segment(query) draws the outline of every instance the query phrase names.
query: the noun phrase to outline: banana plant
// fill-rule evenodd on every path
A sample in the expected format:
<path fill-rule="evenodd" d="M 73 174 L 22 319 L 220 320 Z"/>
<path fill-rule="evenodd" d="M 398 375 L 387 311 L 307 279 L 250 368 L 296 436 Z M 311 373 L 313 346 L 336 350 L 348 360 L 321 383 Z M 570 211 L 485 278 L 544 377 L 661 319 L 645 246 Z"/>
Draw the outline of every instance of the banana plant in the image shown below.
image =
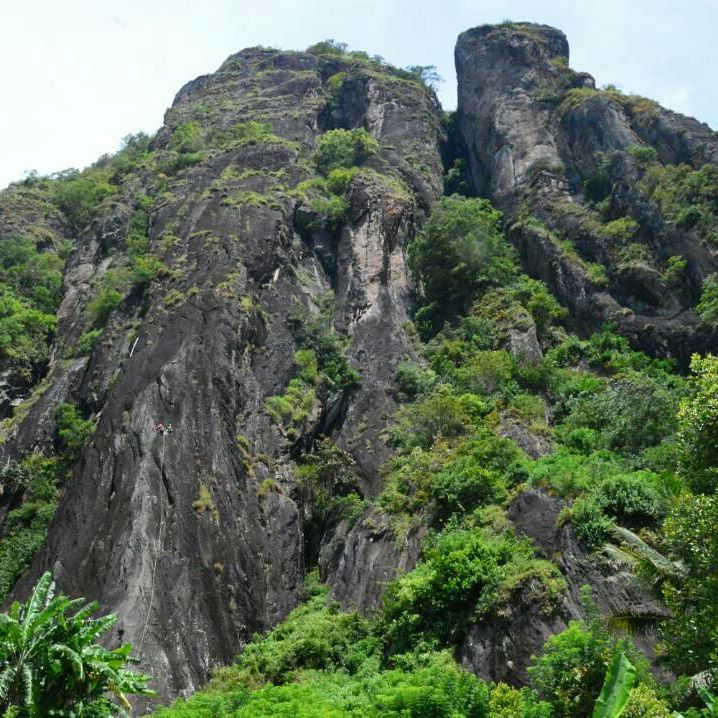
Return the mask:
<path fill-rule="evenodd" d="M 603 686 L 592 713 L 592 718 L 619 718 L 628 702 L 636 677 L 636 670 L 624 652 L 616 653 L 607 671 Z"/>
<path fill-rule="evenodd" d="M 61 595 L 55 596 L 54 583 L 49 572 L 39 579 L 27 603 L 14 602 L 8 613 L 0 613 L 0 715 L 21 718 L 42 718 L 49 715 L 66 717 L 90 715 L 100 718 L 125 713 L 131 707 L 126 696 L 134 694 L 152 694 L 146 687 L 149 678 L 127 669 L 126 665 L 136 662 L 130 655 L 130 644 L 111 650 L 96 642 L 116 621 L 115 615 L 93 618 L 98 606 L 95 602 L 84 605 L 84 599 L 70 599 Z"/>
<path fill-rule="evenodd" d="M 718 718 L 718 697 L 712 693 L 705 687 L 700 686 L 696 689 L 706 707 L 698 713 L 694 713 L 693 715 L 700 716 L 700 718 Z M 683 714 L 674 711 L 673 718 L 688 718 Z"/>

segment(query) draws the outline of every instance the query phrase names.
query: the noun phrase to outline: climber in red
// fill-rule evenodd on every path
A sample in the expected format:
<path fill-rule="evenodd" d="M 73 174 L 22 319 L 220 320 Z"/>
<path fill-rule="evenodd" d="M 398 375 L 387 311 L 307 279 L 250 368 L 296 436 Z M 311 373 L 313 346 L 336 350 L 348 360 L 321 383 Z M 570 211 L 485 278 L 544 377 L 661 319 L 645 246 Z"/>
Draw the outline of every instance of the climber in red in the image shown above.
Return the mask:
<path fill-rule="evenodd" d="M 166 426 L 160 422 L 155 427 L 155 431 L 159 434 L 164 436 L 172 433 L 173 429 L 171 423 Z"/>

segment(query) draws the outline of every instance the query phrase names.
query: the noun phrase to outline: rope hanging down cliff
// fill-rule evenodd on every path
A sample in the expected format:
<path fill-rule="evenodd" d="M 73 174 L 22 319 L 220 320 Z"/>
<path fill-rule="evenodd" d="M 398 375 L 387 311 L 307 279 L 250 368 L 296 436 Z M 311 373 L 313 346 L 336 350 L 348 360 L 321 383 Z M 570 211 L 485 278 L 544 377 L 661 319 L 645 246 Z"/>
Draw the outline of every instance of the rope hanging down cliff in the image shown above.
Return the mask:
<path fill-rule="evenodd" d="M 164 515 L 162 495 L 163 470 L 164 464 L 165 442 L 166 435 L 172 433 L 172 429 L 171 424 L 166 427 L 161 423 L 155 427 L 155 431 L 162 435 L 162 444 L 160 465 L 158 498 L 160 509 L 160 518 L 157 543 L 151 576 L 150 593 L 150 598 L 146 616 L 137 651 L 140 653 L 142 648 L 153 604 L 156 572 L 158 562 L 161 551 L 162 541 L 162 534 L 164 522 Z"/>

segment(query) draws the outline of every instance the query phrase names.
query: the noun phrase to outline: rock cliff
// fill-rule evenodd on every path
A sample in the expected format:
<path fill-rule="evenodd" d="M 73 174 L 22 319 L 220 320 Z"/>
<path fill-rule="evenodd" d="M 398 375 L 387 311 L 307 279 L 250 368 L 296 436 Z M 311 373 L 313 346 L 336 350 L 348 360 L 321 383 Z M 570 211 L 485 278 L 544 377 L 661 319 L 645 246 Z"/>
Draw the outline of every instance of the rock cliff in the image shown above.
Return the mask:
<path fill-rule="evenodd" d="M 399 543 L 381 512 L 370 504 L 382 488 L 382 467 L 391 453 L 385 437 L 397 405 L 395 374 L 400 361 L 418 358 L 415 337 L 409 327 L 414 291 L 405 251 L 443 191 L 444 159 L 451 145 L 462 148 L 474 191 L 497 204 L 526 271 L 544 282 L 567 309 L 569 326 L 585 336 L 608 321 L 647 353 L 686 361 L 692 351 L 715 346 L 715 329 L 696 312 L 704 280 L 718 269 L 710 226 L 668 213 L 651 186 L 652 164 L 685 164 L 688 173 L 718 161 L 718 137 L 709 128 L 648 101 L 597 88 L 591 76 L 568 69 L 568 43 L 561 31 L 533 24 L 483 26 L 461 34 L 456 48 L 459 94 L 456 132 L 447 139 L 437 98 L 414 77 L 367 58 L 318 48 L 304 53 L 252 48 L 232 56 L 216 71 L 182 87 L 142 160 L 122 169 L 108 160 L 114 188 L 79 229 L 30 182 L 10 188 L 0 197 L 0 241 L 19 233 L 43 237 L 48 247 L 73 243 L 64 268 L 62 297 L 44 371 L 19 381 L 8 369 L 0 386 L 3 425 L 1 456 L 7 461 L 57 449 L 56 412 L 68 402 L 97 427 L 74 463 L 44 543 L 13 591 L 20 597 L 43 570 L 52 570 L 63 592 L 93 599 L 120 616 L 113 639 L 133 642 L 162 699 L 194 692 L 217 666 L 230 662 L 252 635 L 275 625 L 299 602 L 306 566 L 315 561 L 340 602 L 367 611 L 378 607 L 385 584 L 417 564 L 426 527 L 421 525 Z M 661 606 L 609 573 L 614 568 L 585 554 L 567 527 L 557 529 L 557 501 L 535 491 L 514 501 L 508 516 L 548 559 L 557 559 L 570 587 L 559 611 L 545 617 L 530 613 L 531 596 L 497 622 L 472 625 L 459 651 L 464 665 L 486 677 L 522 682 L 530 654 L 580 612 L 579 585 L 590 583 L 607 613 L 632 607 L 648 616 L 663 616 Z M 360 521 L 338 520 L 307 540 L 314 502 L 297 475 L 297 462 L 320 436 L 329 436 L 354 462 L 358 493 L 367 505 Z M 317 148 L 337 130 L 359 131 L 352 172 L 337 176 L 316 163 Z M 550 443 L 508 423 L 503 430 L 534 458 L 550 450 Z M 534 324 L 510 335 L 515 355 L 542 355 Z M 136 254 L 138 216 L 143 223 L 147 248 Z M 2 493 L 3 512 L 19 504 L 19 493 Z M 112 291 L 114 300 L 105 312 L 97 301 Z M 173 426 L 170 434 L 156 432 L 158 422 Z"/>
<path fill-rule="evenodd" d="M 715 246 L 696 229 L 661 212 L 647 177 L 651 159 L 696 170 L 718 159 L 718 135 L 705 125 L 667 110 L 649 99 L 624 95 L 614 88 L 598 89 L 592 76 L 569 68 L 569 47 L 563 32 L 544 25 L 506 23 L 475 28 L 460 35 L 455 52 L 459 91 L 458 128 L 467 151 L 471 177 L 476 191 L 493 199 L 505 212 L 511 238 L 530 274 L 544 280 L 571 312 L 573 324 L 579 331 L 592 331 L 610 321 L 636 345 L 653 354 L 676 356 L 685 364 L 692 351 L 703 349 L 716 340 L 712 329 L 702 326 L 694 310 L 704 278 L 716 271 Z M 665 272 L 673 256 L 686 260 L 679 278 Z"/>

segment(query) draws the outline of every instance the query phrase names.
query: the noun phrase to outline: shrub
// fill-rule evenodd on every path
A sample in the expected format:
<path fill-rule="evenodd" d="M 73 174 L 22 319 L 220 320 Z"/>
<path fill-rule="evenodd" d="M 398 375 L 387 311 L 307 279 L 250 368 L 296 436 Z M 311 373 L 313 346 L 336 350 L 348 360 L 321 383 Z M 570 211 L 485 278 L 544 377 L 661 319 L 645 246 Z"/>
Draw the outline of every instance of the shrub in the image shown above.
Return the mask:
<path fill-rule="evenodd" d="M 687 260 L 681 256 L 675 255 L 668 258 L 666 262 L 666 267 L 662 275 L 664 281 L 669 285 L 674 286 L 680 284 L 684 277 L 688 266 Z"/>
<path fill-rule="evenodd" d="M 603 545 L 610 535 L 613 523 L 604 513 L 601 506 L 594 500 L 585 498 L 577 498 L 571 506 L 563 509 L 559 517 L 562 522 L 568 520 L 572 522 L 579 538 L 586 546 L 590 550 L 598 549 Z"/>
<path fill-rule="evenodd" d="M 397 367 L 395 374 L 395 379 L 403 398 L 412 399 L 431 390 L 436 378 L 434 372 L 422 369 L 419 365 L 414 362 L 408 361 L 401 361 Z"/>
<path fill-rule="evenodd" d="M 188 121 L 177 126 L 173 132 L 168 143 L 169 148 L 181 154 L 195 153 L 203 149 L 204 145 L 201 126 L 195 121 Z"/>
<path fill-rule="evenodd" d="M 410 264 L 420 282 L 423 305 L 415 317 L 423 335 L 429 337 L 436 333 L 446 320 L 452 320 L 467 310 L 478 296 L 489 287 L 507 284 L 516 274 L 514 252 L 505 240 L 500 228 L 501 214 L 485 199 L 469 199 L 455 195 L 442 198 L 435 206 L 421 234 L 411 244 L 409 250 Z"/>
<path fill-rule="evenodd" d="M 593 493 L 593 499 L 603 512 L 610 516 L 620 523 L 632 527 L 638 527 L 654 524 L 661 519 L 664 514 L 662 503 L 658 493 L 655 487 L 656 475 L 646 471 L 641 471 L 633 473 L 611 476 L 600 483 Z"/>
<path fill-rule="evenodd" d="M 540 701 L 533 691 L 527 688 L 520 690 L 511 687 L 503 683 L 498 683 L 492 688 L 489 706 L 489 718 L 552 718 L 552 710 L 550 704 L 544 701 Z"/>
<path fill-rule="evenodd" d="M 72 464 L 77 460 L 81 451 L 93 435 L 95 428 L 94 422 L 90 419 L 86 420 L 82 418 L 76 407 L 66 403 L 58 405 L 55 417 L 57 424 L 57 433 L 60 451 L 66 463 Z"/>
<path fill-rule="evenodd" d="M 440 645 L 454 645 L 461 641 L 470 622 L 480 620 L 511 599 L 512 593 L 531 583 L 536 591 L 535 601 L 549 610 L 560 594 L 564 583 L 554 565 L 534 560 L 532 547 L 528 539 L 520 539 L 509 533 L 494 535 L 483 529 L 447 529 L 438 536 L 435 542 L 424 550 L 423 559 L 415 569 L 390 585 L 386 591 L 380 627 L 391 650 L 397 652 L 408 650 L 423 641 Z"/>
<path fill-rule="evenodd" d="M 354 461 L 350 455 L 343 451 L 327 437 L 321 437 L 315 443 L 312 453 L 305 453 L 297 466 L 296 474 L 302 488 L 304 506 L 306 515 L 303 528 L 306 549 L 305 556 L 308 562 L 316 560 L 321 542 L 330 521 L 336 521 L 342 518 L 352 518 L 351 514 L 362 508 L 361 498 L 356 489 L 356 477 L 354 473 Z"/>
<path fill-rule="evenodd" d="M 618 456 L 606 451 L 594 452 L 587 456 L 561 448 L 554 453 L 543 457 L 533 462 L 529 467 L 529 481 L 533 485 L 549 489 L 564 498 L 574 498 L 584 493 L 604 480 L 622 471 L 624 467 Z"/>
<path fill-rule="evenodd" d="M 455 514 L 463 514 L 485 504 L 499 503 L 506 498 L 507 490 L 505 481 L 501 473 L 487 469 L 477 463 L 473 456 L 462 456 L 447 466 L 433 478 L 432 495 L 436 505 L 437 517 L 444 522 Z"/>
<path fill-rule="evenodd" d="M 91 352 L 102 333 L 102 329 L 95 329 L 83 333 L 80 337 L 74 352 L 74 356 L 86 356 Z"/>
<path fill-rule="evenodd" d="M 97 294 L 88 304 L 87 308 L 91 323 L 94 328 L 99 329 L 103 327 L 107 322 L 111 314 L 120 304 L 124 297 L 123 293 L 115 289 L 104 287 Z"/>
<path fill-rule="evenodd" d="M 314 160 L 319 172 L 326 176 L 338 168 L 349 168 L 359 165 L 369 157 L 377 152 L 379 148 L 378 141 L 363 128 L 349 130 L 340 129 L 330 130 L 319 137 L 314 154 Z"/>
<path fill-rule="evenodd" d="M 671 711 L 664 701 L 662 701 L 650 687 L 646 685 L 638 685 L 631 690 L 630 696 L 627 704 L 624 710 L 621 714 L 622 718 L 671 718 Z"/>
<path fill-rule="evenodd" d="M 618 640 L 612 637 L 591 607 L 588 622 L 572 621 L 566 630 L 549 638 L 540 657 L 534 660 L 528 670 L 532 686 L 541 698 L 548 701 L 553 706 L 555 718 L 587 718 L 592 715 L 595 701 L 601 690 L 608 667 L 616 652 L 625 652 L 636 668 L 639 682 L 646 682 L 649 678 L 647 661 L 637 653 L 628 639 Z"/>
<path fill-rule="evenodd" d="M 718 275 L 711 273 L 703 282 L 700 299 L 695 308 L 702 321 L 708 324 L 715 324 L 718 320 Z"/>
<path fill-rule="evenodd" d="M 29 565 L 45 538 L 48 524 L 54 514 L 59 493 L 58 489 L 62 473 L 59 460 L 52 458 L 48 458 L 38 454 L 31 454 L 19 462 L 9 462 L 0 471 L 0 478 L 3 488 L 3 494 L 23 498 L 20 506 L 9 511 L 4 521 L 2 535 L 0 539 L 0 602 L 3 602 L 7 594 L 20 576 Z"/>
<path fill-rule="evenodd" d="M 718 487 L 718 445 L 715 440 L 718 430 L 718 358 L 712 355 L 704 357 L 694 355 L 691 362 L 691 368 L 693 375 L 689 381 L 689 395 L 680 402 L 678 413 L 679 470 L 695 491 L 713 493 Z"/>
<path fill-rule="evenodd" d="M 448 384 L 438 384 L 430 394 L 416 402 L 402 407 L 398 410 L 396 425 L 390 430 L 393 443 L 409 448 L 419 446 L 427 448 L 439 437 L 450 438 L 464 433 L 490 410 L 490 406 L 473 394 L 467 393 L 459 394 Z"/>
<path fill-rule="evenodd" d="M 565 421 L 566 426 L 572 428 L 587 427 L 597 431 L 602 445 L 606 448 L 635 453 L 646 447 L 655 445 L 675 431 L 675 415 L 678 403 L 680 382 L 656 379 L 641 373 L 632 371 L 613 381 L 594 392 L 580 394 L 566 403 L 570 414 Z"/>
<path fill-rule="evenodd" d="M 76 170 L 68 170 L 56 176 L 56 180 L 52 185 L 51 200 L 66 216 L 72 230 L 75 234 L 79 234 L 90 222 L 100 204 L 117 190 L 106 180 L 106 173 L 89 170 L 81 173 Z"/>
<path fill-rule="evenodd" d="M 638 225 L 636 221 L 629 217 L 622 217 L 606 224 L 601 227 L 599 234 L 607 239 L 620 245 L 629 243 L 638 230 Z"/>
<path fill-rule="evenodd" d="M 310 313 L 302 308 L 288 317 L 288 324 L 301 348 L 312 350 L 316 358 L 318 368 L 321 373 L 324 384 L 332 391 L 349 390 L 358 385 L 361 379 L 359 373 L 349 365 L 346 355 L 347 338 L 336 331 L 333 324 L 334 305 L 332 296 L 319 297 L 319 313 Z"/>
<path fill-rule="evenodd" d="M 633 146 L 628 149 L 629 154 L 640 166 L 645 166 L 657 161 L 658 154 L 655 148 L 648 146 Z"/>
<path fill-rule="evenodd" d="M 718 495 L 683 496 L 674 506 L 663 526 L 663 549 L 673 561 L 678 561 L 680 570 L 663 577 L 663 599 L 673 616 L 661 626 L 661 637 L 671 668 L 681 674 L 692 675 L 707 668 L 714 672 L 718 666 L 718 575 L 715 570 L 718 560 Z"/>
<path fill-rule="evenodd" d="M 459 387 L 470 392 L 489 396 L 496 393 L 511 380 L 514 366 L 513 357 L 507 352 L 503 350 L 496 351 L 478 351 L 469 356 L 465 356 L 461 367 L 452 372 Z"/>

